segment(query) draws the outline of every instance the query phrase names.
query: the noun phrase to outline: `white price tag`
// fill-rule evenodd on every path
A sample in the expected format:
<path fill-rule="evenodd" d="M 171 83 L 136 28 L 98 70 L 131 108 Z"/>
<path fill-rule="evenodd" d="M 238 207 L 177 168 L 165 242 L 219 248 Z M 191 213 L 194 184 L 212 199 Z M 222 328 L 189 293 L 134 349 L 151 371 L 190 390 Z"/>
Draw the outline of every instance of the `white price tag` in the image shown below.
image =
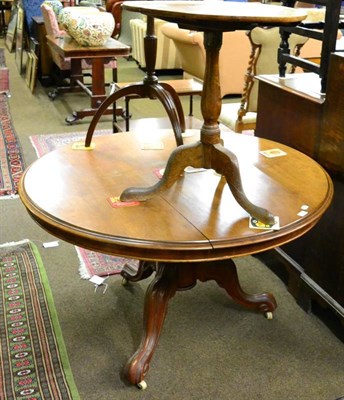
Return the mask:
<path fill-rule="evenodd" d="M 59 246 L 59 242 L 57 241 L 50 241 L 52 242 L 47 242 L 43 243 L 43 247 L 46 248 L 58 247 Z"/>

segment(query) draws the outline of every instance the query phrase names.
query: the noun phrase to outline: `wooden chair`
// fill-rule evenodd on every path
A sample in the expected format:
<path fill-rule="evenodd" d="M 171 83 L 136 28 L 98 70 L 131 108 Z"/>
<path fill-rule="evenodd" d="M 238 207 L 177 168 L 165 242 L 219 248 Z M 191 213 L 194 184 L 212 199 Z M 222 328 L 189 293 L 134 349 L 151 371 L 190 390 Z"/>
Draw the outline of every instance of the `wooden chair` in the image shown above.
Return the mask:
<path fill-rule="evenodd" d="M 324 17 L 322 20 L 314 21 L 305 20 L 296 27 L 284 27 L 280 29 L 281 33 L 281 45 L 278 54 L 278 58 L 280 66 L 279 71 L 280 76 L 284 78 L 286 71 L 286 63 L 290 63 L 311 72 L 318 74 L 321 79 L 321 89 L 322 93 L 326 93 L 327 78 L 330 56 L 336 49 L 336 41 L 338 37 L 338 28 L 344 29 L 344 22 L 340 20 L 340 16 L 342 0 L 303 0 L 302 6 L 306 5 L 313 6 L 317 5 L 323 7 L 324 13 Z M 289 37 L 292 32 L 300 35 L 320 41 L 322 44 L 320 64 L 304 59 L 301 57 L 296 57 L 290 54 Z M 296 0 L 283 0 L 281 4 L 290 7 L 298 6 Z"/>
<path fill-rule="evenodd" d="M 77 75 L 79 80 L 83 81 L 83 76 L 91 76 L 90 73 L 82 73 L 91 69 L 91 64 L 89 60 L 85 59 L 77 59 L 65 58 L 50 47 L 51 54 L 54 64 L 57 69 L 57 73 L 55 73 L 55 81 L 57 81 L 57 88 L 56 88 L 48 94 L 53 101 L 59 93 L 77 91 L 83 90 L 78 86 L 73 84 L 73 75 Z M 57 37 L 67 35 L 65 31 L 60 29 L 57 20 L 56 14 L 51 7 L 43 3 L 41 6 L 42 14 L 47 35 Z M 112 68 L 112 76 L 113 82 L 117 82 L 117 64 L 116 60 L 110 60 L 105 65 L 106 68 Z M 70 79 L 70 84 L 66 86 L 64 83 L 66 78 Z"/>
<path fill-rule="evenodd" d="M 113 16 L 115 21 L 115 25 L 114 30 L 112 36 L 113 37 L 117 39 L 119 37 L 121 30 L 122 5 L 123 1 L 124 0 L 110 0 L 106 1 L 106 11 L 112 13 Z"/>
<path fill-rule="evenodd" d="M 240 103 L 237 102 L 233 103 L 223 104 L 219 120 L 224 124 L 228 126 L 236 132 L 240 133 L 244 130 L 250 130 L 255 129 L 257 110 L 258 88 L 258 82 L 253 78 L 257 75 L 266 74 L 277 74 L 278 70 L 277 53 L 280 42 L 279 28 L 267 28 L 257 27 L 247 33 L 251 44 L 251 52 L 245 77 L 244 86 Z M 298 55 L 302 47 L 308 39 L 297 35 L 290 36 L 290 45 L 293 54 Z M 290 65 L 288 72 L 293 72 L 293 68 Z"/>
<path fill-rule="evenodd" d="M 122 8 L 123 0 L 108 0 L 106 3 L 106 11 L 111 12 L 115 20 L 115 27 L 112 36 L 121 42 L 131 47 L 132 48 L 133 39 L 130 27 L 130 21 L 137 18 L 143 19 L 143 15 L 141 13 L 129 11 Z"/>

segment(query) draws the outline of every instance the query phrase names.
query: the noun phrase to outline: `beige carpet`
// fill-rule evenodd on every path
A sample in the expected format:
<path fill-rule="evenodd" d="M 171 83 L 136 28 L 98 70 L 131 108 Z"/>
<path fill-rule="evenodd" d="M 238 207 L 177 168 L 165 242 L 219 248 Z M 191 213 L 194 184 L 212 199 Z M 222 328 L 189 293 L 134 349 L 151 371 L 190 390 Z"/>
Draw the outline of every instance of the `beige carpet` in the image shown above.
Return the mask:
<path fill-rule="evenodd" d="M 78 277 L 78 260 L 72 245 L 60 241 L 60 247 L 43 250 L 42 242 L 56 239 L 46 233 L 31 220 L 19 200 L 0 200 L 0 243 L 28 238 L 38 245 L 48 276 L 76 384 L 83 400 L 131 400 L 135 399 L 158 400 L 334 400 L 344 395 L 344 346 L 317 318 L 300 309 L 281 281 L 265 266 L 252 257 L 237 260 L 240 277 L 244 288 L 252 292 L 269 290 L 275 294 L 278 304 L 273 320 L 269 321 L 236 305 L 213 283 L 199 284 L 191 291 L 179 293 L 171 301 L 162 335 L 146 379 L 149 388 L 142 392 L 127 384 L 121 377 L 121 371 L 128 357 L 136 350 L 141 337 L 143 300 L 147 281 L 124 288 L 119 278 L 109 278 L 109 287 L 105 294 L 95 293 L 93 285 Z M 34 135 L 86 129 L 89 118 L 74 126 L 65 126 L 63 118 L 74 109 L 88 104 L 88 99 L 80 95 L 66 95 L 51 102 L 47 97 L 46 90 L 38 86 L 33 96 L 25 85 L 25 78 L 18 75 L 13 56 L 6 53 L 7 62 L 10 67 L 12 97 L 10 103 L 15 126 L 23 147 L 27 163 L 32 162 L 36 157 L 28 137 Z M 163 109 L 152 100 L 138 100 L 131 103 L 132 116 L 163 115 Z M 123 80 L 130 80 L 131 71 L 135 71 L 135 81 L 140 73 L 135 64 L 122 60 L 120 64 L 119 77 Z M 111 118 L 104 118 L 99 129 L 110 129 Z M 199 103 L 195 97 L 195 113 L 199 111 Z"/>

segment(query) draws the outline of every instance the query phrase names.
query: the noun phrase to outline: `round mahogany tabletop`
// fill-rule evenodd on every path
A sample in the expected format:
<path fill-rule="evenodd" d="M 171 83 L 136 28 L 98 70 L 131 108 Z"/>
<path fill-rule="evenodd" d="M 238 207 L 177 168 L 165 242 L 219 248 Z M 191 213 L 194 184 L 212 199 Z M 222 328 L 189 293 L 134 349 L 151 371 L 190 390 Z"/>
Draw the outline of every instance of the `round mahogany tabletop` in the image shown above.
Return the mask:
<path fill-rule="evenodd" d="M 249 215 L 235 200 L 224 178 L 215 173 L 213 169 L 184 173 L 171 188 L 148 200 L 132 206 L 116 207 L 110 202 L 127 188 L 152 186 L 157 182 L 171 152 L 175 147 L 173 131 L 167 129 L 154 132 L 129 132 L 93 137 L 94 148 L 86 150 L 70 144 L 53 151 L 34 162 L 26 171 L 21 180 L 19 190 L 22 201 L 34 220 L 53 235 L 79 246 L 110 254 L 146 260 L 182 262 L 218 260 L 254 253 L 272 248 L 292 240 L 303 234 L 314 226 L 330 204 L 333 194 L 332 182 L 324 169 L 308 156 L 281 144 L 251 136 L 222 132 L 225 147 L 231 149 L 238 159 L 243 186 L 250 201 L 269 210 L 280 222 L 280 230 L 262 230 L 249 227 Z M 271 158 L 261 155 L 261 151 L 276 148 L 287 154 Z M 185 144 L 197 141 L 198 130 L 189 130 L 184 139 Z"/>

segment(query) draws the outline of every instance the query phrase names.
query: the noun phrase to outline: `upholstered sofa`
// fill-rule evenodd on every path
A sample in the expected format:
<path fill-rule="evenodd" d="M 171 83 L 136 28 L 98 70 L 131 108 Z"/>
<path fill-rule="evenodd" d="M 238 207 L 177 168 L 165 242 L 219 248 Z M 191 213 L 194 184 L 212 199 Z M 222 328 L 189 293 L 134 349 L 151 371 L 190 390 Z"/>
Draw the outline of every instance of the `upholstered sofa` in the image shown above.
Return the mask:
<path fill-rule="evenodd" d="M 223 35 L 223 43 L 220 52 L 219 61 L 221 96 L 232 94 L 239 94 L 242 92 L 245 73 L 247 68 L 249 58 L 251 49 L 250 42 L 245 31 L 236 31 L 232 32 L 225 32 Z M 203 43 L 203 33 L 180 29 L 175 24 L 167 23 L 161 27 L 162 32 L 165 36 L 173 41 L 178 50 L 180 58 L 181 66 L 184 72 L 184 77 L 188 78 L 192 77 L 203 81 L 205 66 L 205 51 Z"/>
<path fill-rule="evenodd" d="M 155 19 L 155 33 L 158 39 L 156 66 L 156 70 L 167 69 L 183 69 L 184 78 L 192 77 L 203 81 L 205 62 L 205 52 L 203 44 L 203 33 L 192 32 L 178 28 L 177 24 Z M 220 60 L 221 88 L 222 96 L 229 94 L 240 94 L 242 90 L 243 86 L 244 77 L 250 53 L 250 43 L 245 32 L 240 31 L 225 33 L 221 53 Z M 131 19 L 130 24 L 132 39 L 132 56 L 137 62 L 142 69 L 146 66 L 144 55 L 144 44 L 143 40 L 146 32 L 146 22 L 144 18 L 141 19 Z"/>

